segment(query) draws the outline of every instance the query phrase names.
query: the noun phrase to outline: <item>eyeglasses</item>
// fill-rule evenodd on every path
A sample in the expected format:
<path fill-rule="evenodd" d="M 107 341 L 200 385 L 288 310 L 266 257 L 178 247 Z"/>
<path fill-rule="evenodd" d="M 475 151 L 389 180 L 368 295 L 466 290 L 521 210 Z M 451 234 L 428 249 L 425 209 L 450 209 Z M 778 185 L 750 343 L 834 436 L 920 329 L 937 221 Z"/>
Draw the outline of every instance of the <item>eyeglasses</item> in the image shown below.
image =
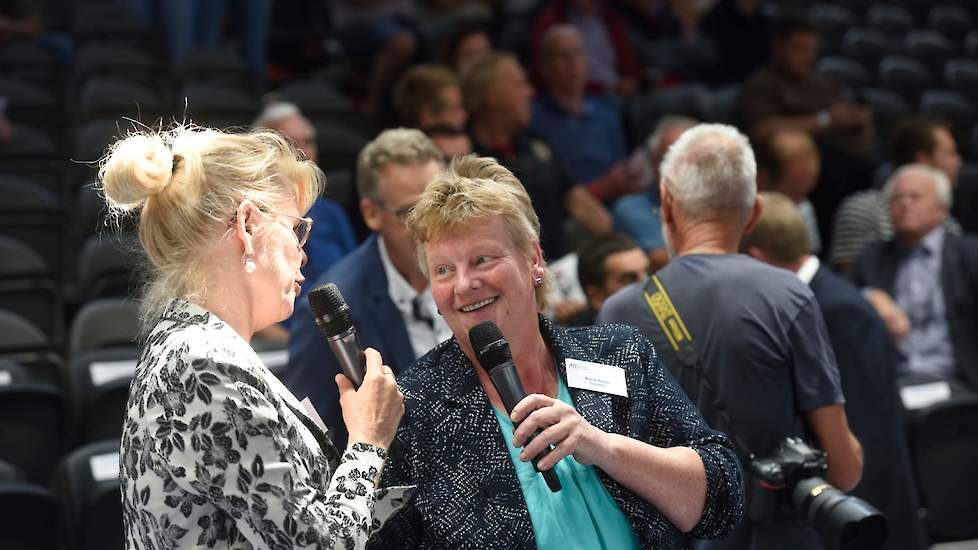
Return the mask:
<path fill-rule="evenodd" d="M 308 217 L 299 217 L 279 212 L 266 209 L 266 212 L 287 217 L 298 221 L 292 228 L 294 234 L 300 248 L 305 244 L 309 236 L 314 221 Z"/>
<path fill-rule="evenodd" d="M 260 210 L 267 213 L 288 217 L 299 222 L 292 226 L 293 233 L 297 240 L 297 245 L 300 249 L 305 244 L 309 236 L 314 221 L 308 217 L 298 217 L 283 213 L 267 209 L 260 209 Z M 236 220 L 236 214 L 231 218 L 230 223 L 233 224 Z"/>
<path fill-rule="evenodd" d="M 405 222 L 407 217 L 415 207 L 414 203 L 395 210 L 386 206 L 382 200 L 373 200 L 374 203 L 382 210 L 398 218 L 401 222 Z"/>

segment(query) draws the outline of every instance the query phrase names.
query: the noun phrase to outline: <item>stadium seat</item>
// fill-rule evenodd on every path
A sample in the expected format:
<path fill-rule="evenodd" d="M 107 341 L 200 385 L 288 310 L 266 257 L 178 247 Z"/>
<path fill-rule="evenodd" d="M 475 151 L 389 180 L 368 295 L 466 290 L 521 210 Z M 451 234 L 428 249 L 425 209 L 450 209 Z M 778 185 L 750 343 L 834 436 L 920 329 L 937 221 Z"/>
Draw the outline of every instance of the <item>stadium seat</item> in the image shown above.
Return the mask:
<path fill-rule="evenodd" d="M 26 368 L 29 372 L 32 380 L 39 381 L 59 386 L 63 385 L 63 362 L 52 344 L 43 332 L 29 321 L 17 314 L 0 308 L 0 359 L 7 359 L 18 363 Z"/>
<path fill-rule="evenodd" d="M 978 462 L 978 397 L 954 399 L 933 405 L 916 418 L 913 428 L 912 451 L 921 499 L 925 507 L 924 520 L 930 534 L 934 540 L 959 540 L 978 537 L 978 493 L 971 482 Z"/>
<path fill-rule="evenodd" d="M 15 239 L 30 247 L 44 260 L 52 277 L 60 281 L 64 262 L 64 230 L 66 222 L 66 213 L 61 199 L 49 190 L 25 178 L 0 177 L 0 192 L 4 198 L 0 203 L 0 235 Z"/>
<path fill-rule="evenodd" d="M 332 170 L 346 170 L 352 172 L 355 168 L 357 157 L 362 149 L 368 142 L 368 138 L 357 131 L 340 124 L 329 122 L 318 121 L 314 122 L 316 130 L 319 161 L 320 167 L 328 173 Z"/>
<path fill-rule="evenodd" d="M 80 309 L 72 322 L 69 337 L 69 350 L 71 355 L 90 350 L 103 348 L 130 347 L 134 345 L 139 327 L 137 306 L 134 302 L 120 298 L 104 298 L 85 303 Z"/>
<path fill-rule="evenodd" d="M 881 59 L 886 56 L 899 53 L 901 48 L 897 42 L 892 38 L 875 29 L 865 28 L 853 28 L 846 32 L 843 38 L 843 53 L 846 57 L 857 60 L 865 67 L 876 67 Z"/>
<path fill-rule="evenodd" d="M 809 9 L 809 16 L 817 30 L 822 40 L 822 48 L 824 53 L 837 53 L 845 31 L 857 25 L 857 19 L 851 11 L 841 4 L 816 3 Z"/>
<path fill-rule="evenodd" d="M 978 30 L 968 32 L 964 41 L 964 54 L 972 59 L 978 59 Z"/>
<path fill-rule="evenodd" d="M 237 88 L 218 84 L 204 82 L 185 85 L 177 97 L 174 108 L 177 118 L 186 120 L 202 126 L 226 129 L 250 126 L 259 110 L 259 102 L 247 92 Z"/>
<path fill-rule="evenodd" d="M 109 439 L 120 441 L 129 388 L 141 350 L 136 346 L 120 348 L 83 351 L 72 356 L 67 367 L 73 422 L 77 435 L 73 439 L 75 444 Z"/>
<path fill-rule="evenodd" d="M 929 90 L 922 95 L 919 108 L 920 112 L 950 121 L 953 134 L 957 143 L 966 143 L 969 138 L 969 134 L 978 117 L 974 103 L 958 92 L 950 90 Z"/>
<path fill-rule="evenodd" d="M 250 76 L 245 65 L 240 56 L 235 50 L 227 48 L 209 49 L 202 48 L 191 51 L 179 62 L 174 71 L 178 79 L 182 84 L 199 83 L 217 84 L 243 90 L 248 89 Z"/>
<path fill-rule="evenodd" d="M 6 115 L 12 122 L 43 130 L 46 136 L 57 145 L 63 145 L 61 138 L 66 122 L 60 99 L 55 97 L 49 90 L 39 84 L 24 80 L 20 80 L 13 78 L 1 78 L 0 83 L 0 97 L 5 97 L 8 101 Z"/>
<path fill-rule="evenodd" d="M 59 550 L 57 530 L 51 527 L 58 525 L 59 518 L 57 501 L 48 489 L 29 483 L 12 481 L 0 483 L 0 522 L 0 548 L 7 550 Z"/>
<path fill-rule="evenodd" d="M 30 482 L 44 485 L 48 484 L 55 465 L 61 457 L 64 448 L 66 411 L 62 392 L 54 385 L 29 383 L 21 384 L 15 383 L 0 387 L 0 429 L 0 459 L 19 468 Z"/>
<path fill-rule="evenodd" d="M 817 71 L 852 89 L 858 89 L 872 84 L 872 77 L 862 64 L 855 60 L 849 58 L 834 56 L 827 56 L 819 59 L 816 65 Z"/>
<path fill-rule="evenodd" d="M 889 136 L 894 126 L 902 119 L 911 114 L 911 110 L 907 101 L 895 92 L 888 89 L 869 87 L 859 90 L 859 98 L 866 103 L 873 112 L 874 124 L 881 138 L 885 141 Z"/>
<path fill-rule="evenodd" d="M 899 94 L 911 104 L 916 105 L 923 91 L 937 87 L 937 82 L 931 71 L 920 61 L 910 57 L 893 55 L 883 58 L 880 62 L 878 70 L 878 77 L 881 85 L 885 88 Z"/>
<path fill-rule="evenodd" d="M 954 57 L 956 50 L 949 40 L 938 31 L 926 29 L 919 29 L 908 32 L 904 39 L 906 53 L 924 62 L 933 71 L 938 72 L 942 71 L 947 61 Z"/>
<path fill-rule="evenodd" d="M 77 283 L 72 296 L 78 303 L 104 298 L 125 298 L 135 294 L 139 281 L 137 273 L 144 266 L 145 256 L 135 233 L 112 233 L 108 231 L 104 234 L 90 236 L 83 245 L 79 256 L 77 272 Z"/>
<path fill-rule="evenodd" d="M 952 43 L 961 44 L 966 34 L 975 27 L 975 21 L 965 8 L 959 5 L 951 4 L 944 4 L 942 5 L 936 5 L 931 8 L 927 19 L 929 27 L 947 36 Z"/>
<path fill-rule="evenodd" d="M 0 73 L 10 78 L 22 79 L 43 85 L 48 89 L 61 89 L 63 67 L 49 50 L 32 41 L 20 41 L 5 44 L 0 50 Z"/>
<path fill-rule="evenodd" d="M 20 124 L 14 124 L 11 142 L 0 143 L 0 173 L 14 174 L 21 175 L 39 183 L 60 197 L 63 172 L 63 160 L 58 147 L 45 133 L 36 128 Z"/>
<path fill-rule="evenodd" d="M 21 384 L 35 382 L 39 381 L 31 377 L 28 369 L 16 362 L 6 359 L 0 359 L 0 386 L 8 386 L 12 384 Z"/>
<path fill-rule="evenodd" d="M 948 87 L 971 98 L 978 98 L 978 60 L 963 58 L 951 59 L 945 66 L 944 71 L 944 78 Z"/>
<path fill-rule="evenodd" d="M 54 485 L 61 504 L 61 532 L 65 546 L 71 550 L 89 550 L 120 549 L 124 547 L 122 511 L 119 476 L 119 439 L 89 444 L 69 453 L 60 465 Z"/>
<path fill-rule="evenodd" d="M 82 85 L 90 79 L 97 77 L 109 77 L 134 82 L 159 90 L 164 88 L 167 83 L 164 70 L 153 56 L 142 50 L 131 46 L 109 43 L 91 43 L 82 48 L 78 53 L 75 63 L 75 79 Z"/>
<path fill-rule="evenodd" d="M 961 224 L 964 231 L 970 233 L 978 233 L 978 218 L 975 214 L 978 210 L 978 162 L 963 162 L 959 172 L 958 183 L 955 187 L 952 213 Z"/>
<path fill-rule="evenodd" d="M 16 313 L 44 332 L 54 345 L 60 345 L 63 339 L 63 305 L 59 286 L 55 284 L 45 263 L 35 252 L 21 242 L 5 237 L 0 237 L 0 256 L 3 260 L 0 264 L 0 308 Z"/>
<path fill-rule="evenodd" d="M 707 120 L 710 116 L 712 109 L 712 97 L 708 89 L 704 86 L 694 84 L 658 90 L 632 99 L 626 106 L 627 119 L 631 121 L 632 142 L 639 143 L 651 134 L 657 121 L 664 115 L 678 115 L 689 116 L 699 120 Z"/>
<path fill-rule="evenodd" d="M 135 126 L 129 121 L 117 119 L 97 119 L 85 123 L 76 129 L 72 156 L 71 156 L 73 172 L 70 176 L 72 183 L 72 190 L 76 189 L 84 182 L 88 182 L 94 179 L 97 173 L 98 161 L 107 151 L 109 146 L 118 139 L 127 135 Z"/>
<path fill-rule="evenodd" d="M 150 29 L 138 22 L 130 16 L 126 9 L 110 2 L 82 2 L 77 6 L 73 34 L 75 42 L 83 46 L 91 42 L 109 42 L 133 46 L 150 51 L 155 41 L 155 37 Z"/>
<path fill-rule="evenodd" d="M 866 23 L 870 27 L 891 36 L 902 36 L 914 28 L 915 24 L 912 15 L 903 7 L 896 5 L 877 3 L 868 10 L 866 17 Z"/>
<path fill-rule="evenodd" d="M 87 80 L 82 86 L 79 93 L 79 110 L 82 120 L 130 118 L 151 126 L 164 114 L 162 101 L 154 90 L 144 85 L 115 77 L 94 77 Z"/>

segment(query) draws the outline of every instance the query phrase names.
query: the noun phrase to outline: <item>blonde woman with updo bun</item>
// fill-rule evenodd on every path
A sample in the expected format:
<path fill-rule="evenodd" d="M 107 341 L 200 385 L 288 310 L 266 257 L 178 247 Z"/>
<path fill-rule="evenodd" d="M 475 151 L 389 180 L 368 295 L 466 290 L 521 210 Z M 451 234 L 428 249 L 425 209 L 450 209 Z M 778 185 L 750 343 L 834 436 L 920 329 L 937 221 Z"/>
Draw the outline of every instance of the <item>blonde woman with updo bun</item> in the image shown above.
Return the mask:
<path fill-rule="evenodd" d="M 323 188 L 324 175 L 279 134 L 268 130 L 236 135 L 198 127 L 180 126 L 168 131 L 133 134 L 115 143 L 101 165 L 100 178 L 108 205 L 115 214 L 139 211 L 139 237 L 150 261 L 150 278 L 142 305 L 147 337 L 130 391 L 121 445 L 120 470 L 126 548 L 163 549 L 218 545 L 231 548 L 362 548 L 371 534 L 411 496 L 409 487 L 377 491 L 376 484 L 404 407 L 403 398 L 378 353 L 368 349 L 365 381 L 357 391 L 343 375 L 336 376 L 351 444 L 340 454 L 313 412 L 308 410 L 268 371 L 249 344 L 254 332 L 290 316 L 303 279 L 299 269 L 307 259 L 302 248 L 313 220 L 302 217 Z"/>

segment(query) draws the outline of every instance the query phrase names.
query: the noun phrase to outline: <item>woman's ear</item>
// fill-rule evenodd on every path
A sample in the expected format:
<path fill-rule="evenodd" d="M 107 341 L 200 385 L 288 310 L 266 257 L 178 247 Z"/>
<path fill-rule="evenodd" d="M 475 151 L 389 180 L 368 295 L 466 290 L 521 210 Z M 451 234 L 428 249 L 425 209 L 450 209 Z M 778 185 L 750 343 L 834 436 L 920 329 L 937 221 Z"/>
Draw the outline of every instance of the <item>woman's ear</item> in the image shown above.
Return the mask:
<path fill-rule="evenodd" d="M 543 276 L 543 265 L 544 265 L 541 248 L 538 241 L 532 239 L 531 244 L 530 257 L 531 263 L 535 276 Z"/>
<path fill-rule="evenodd" d="M 259 211 L 256 205 L 249 199 L 245 199 L 239 205 L 236 211 L 235 218 L 234 233 L 236 238 L 241 242 L 244 256 L 254 256 L 254 228 L 256 224 Z"/>

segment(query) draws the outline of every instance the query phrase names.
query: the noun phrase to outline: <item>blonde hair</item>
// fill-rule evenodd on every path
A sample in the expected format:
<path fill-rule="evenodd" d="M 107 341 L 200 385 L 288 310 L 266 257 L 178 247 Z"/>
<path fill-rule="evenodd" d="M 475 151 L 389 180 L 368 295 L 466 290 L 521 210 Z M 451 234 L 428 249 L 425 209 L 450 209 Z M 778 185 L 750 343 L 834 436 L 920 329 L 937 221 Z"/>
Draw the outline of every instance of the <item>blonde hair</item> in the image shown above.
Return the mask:
<path fill-rule="evenodd" d="M 407 219 L 407 223 L 417 246 L 417 255 L 421 271 L 428 277 L 427 263 L 424 244 L 435 237 L 474 227 L 475 222 L 494 216 L 502 217 L 507 234 L 518 250 L 529 251 L 532 242 L 539 242 L 540 223 L 529 196 L 521 183 L 512 173 L 493 158 L 466 155 L 454 158 L 448 169 L 432 179 Z M 553 284 L 552 278 L 544 263 L 543 283 L 535 288 L 537 306 L 542 311 L 546 306 L 546 299 Z"/>
<path fill-rule="evenodd" d="M 403 164 L 425 163 L 431 161 L 441 162 L 443 155 L 434 143 L 420 130 L 404 128 L 387 129 L 363 148 L 358 157 L 357 184 L 360 197 L 375 200 L 382 200 L 383 198 L 379 189 L 379 173 L 387 165 L 392 163 Z"/>
<path fill-rule="evenodd" d="M 774 262 L 785 265 L 794 263 L 810 253 L 811 247 L 807 225 L 801 213 L 793 201 L 785 195 L 778 192 L 764 192 L 757 194 L 762 206 L 762 212 L 755 227 L 742 238 L 740 249 L 745 252 L 750 247 L 756 247 L 763 251 Z"/>
<path fill-rule="evenodd" d="M 232 134 L 217 130 L 186 125 L 178 125 L 169 130 L 138 132 L 118 140 L 102 160 L 99 175 L 100 185 L 112 213 L 116 217 L 139 210 L 139 239 L 149 259 L 147 288 L 142 301 L 143 328 L 150 328 L 171 299 L 179 297 L 194 301 L 201 299 L 207 293 L 207 278 L 199 262 L 212 240 L 227 230 L 237 208 L 244 199 L 250 199 L 257 207 L 271 209 L 289 200 L 294 200 L 299 210 L 305 213 L 319 196 L 325 183 L 323 174 L 315 164 L 304 160 L 286 138 L 271 130 L 256 130 L 242 134 Z"/>

